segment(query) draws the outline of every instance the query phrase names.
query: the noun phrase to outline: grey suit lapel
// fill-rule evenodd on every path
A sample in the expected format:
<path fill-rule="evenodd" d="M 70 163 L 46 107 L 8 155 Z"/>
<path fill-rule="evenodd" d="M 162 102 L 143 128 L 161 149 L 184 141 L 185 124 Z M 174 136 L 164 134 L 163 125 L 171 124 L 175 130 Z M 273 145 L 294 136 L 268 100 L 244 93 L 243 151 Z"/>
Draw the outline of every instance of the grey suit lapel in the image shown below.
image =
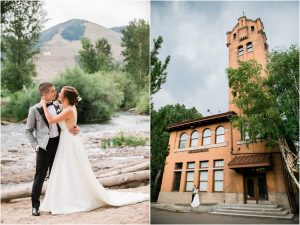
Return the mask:
<path fill-rule="evenodd" d="M 37 107 L 37 109 L 41 116 L 45 122 L 48 128 L 50 129 L 49 126 L 49 124 L 45 116 L 44 112 L 43 107 Z"/>

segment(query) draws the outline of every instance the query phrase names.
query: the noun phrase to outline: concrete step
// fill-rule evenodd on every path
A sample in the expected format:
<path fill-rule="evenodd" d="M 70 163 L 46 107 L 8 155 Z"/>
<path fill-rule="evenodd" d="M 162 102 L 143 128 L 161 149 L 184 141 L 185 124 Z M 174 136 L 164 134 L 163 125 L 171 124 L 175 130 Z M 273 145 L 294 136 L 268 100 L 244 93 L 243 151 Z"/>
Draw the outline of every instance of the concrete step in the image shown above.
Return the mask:
<path fill-rule="evenodd" d="M 235 209 L 229 209 L 218 208 L 217 207 L 216 212 L 233 213 L 242 214 L 247 214 L 264 215 L 269 215 L 280 216 L 284 216 L 288 214 L 290 212 L 287 210 L 279 211 L 252 211 Z"/>
<path fill-rule="evenodd" d="M 249 217 L 266 218 L 270 218 L 287 219 L 292 219 L 294 215 L 293 214 L 281 215 L 260 215 L 256 214 L 244 213 L 240 212 L 242 213 L 224 212 L 209 212 L 212 214 L 226 215 L 233 216 L 240 216 Z"/>
<path fill-rule="evenodd" d="M 222 207 L 220 206 L 216 208 L 219 209 L 226 209 L 239 210 L 243 210 L 254 211 L 252 212 L 257 211 L 262 211 L 275 212 L 279 212 L 283 210 L 283 208 L 261 208 L 247 207 L 249 208 L 243 207 L 236 207 L 222 206 Z"/>
<path fill-rule="evenodd" d="M 274 204 L 228 204 L 226 205 L 225 203 L 224 206 L 227 206 L 233 207 L 246 208 L 278 208 L 278 205 Z M 219 206 L 223 206 L 223 205 L 221 205 Z"/>

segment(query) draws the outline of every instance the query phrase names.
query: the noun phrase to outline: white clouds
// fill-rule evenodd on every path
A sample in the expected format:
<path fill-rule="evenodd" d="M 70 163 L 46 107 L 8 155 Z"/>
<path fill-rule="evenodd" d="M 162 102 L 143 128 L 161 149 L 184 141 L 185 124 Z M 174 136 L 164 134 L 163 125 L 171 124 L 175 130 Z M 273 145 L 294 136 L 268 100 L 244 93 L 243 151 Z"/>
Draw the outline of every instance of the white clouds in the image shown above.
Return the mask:
<path fill-rule="evenodd" d="M 45 3 L 44 8 L 47 12 L 50 19 L 46 24 L 46 28 L 48 28 L 59 23 L 64 22 L 71 19 L 84 19 L 93 22 L 97 23 L 105 27 L 110 28 L 116 26 L 120 26 L 127 25 L 129 21 L 133 20 L 135 18 L 140 18 L 149 21 L 150 15 L 150 1 L 129 1 L 123 0 L 115 1 L 87 0 L 89 1 L 81 0 L 46 0 Z"/>
<path fill-rule="evenodd" d="M 160 35 L 164 38 L 163 48 L 160 51 L 160 56 L 163 60 L 168 54 L 172 57 L 168 69 L 168 74 L 167 81 L 153 99 L 155 108 L 157 109 L 164 105 L 177 103 L 184 104 L 189 107 L 195 106 L 202 114 L 207 115 L 206 110 L 209 109 L 214 113 L 223 112 L 228 110 L 228 83 L 225 70 L 228 66 L 228 49 L 226 46 L 226 32 L 231 30 L 236 24 L 238 19 L 244 12 L 247 17 L 253 19 L 261 18 L 264 24 L 270 47 L 278 45 L 283 46 L 288 46 L 292 43 L 298 43 L 299 23 L 298 6 L 297 2 L 290 3 L 276 2 L 151 2 L 151 35 L 153 39 Z"/>

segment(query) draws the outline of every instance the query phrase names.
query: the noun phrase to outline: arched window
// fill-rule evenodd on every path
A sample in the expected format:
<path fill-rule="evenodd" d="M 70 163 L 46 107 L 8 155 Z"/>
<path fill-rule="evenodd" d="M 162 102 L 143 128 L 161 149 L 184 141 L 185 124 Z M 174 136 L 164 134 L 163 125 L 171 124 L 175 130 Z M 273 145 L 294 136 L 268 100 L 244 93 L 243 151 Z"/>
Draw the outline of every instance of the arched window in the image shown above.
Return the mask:
<path fill-rule="evenodd" d="M 191 145 L 189 146 L 194 147 L 198 145 L 198 132 L 196 131 L 194 131 L 191 136 L 191 144 L 190 142 Z"/>
<path fill-rule="evenodd" d="M 203 132 L 203 145 L 207 145 L 211 143 L 210 138 L 211 140 L 211 133 L 210 129 L 205 129 Z"/>
<path fill-rule="evenodd" d="M 223 126 L 219 126 L 216 130 L 216 143 L 221 143 L 225 142 L 225 130 Z"/>
<path fill-rule="evenodd" d="M 233 40 L 236 40 L 237 36 L 235 32 L 233 35 Z"/>
<path fill-rule="evenodd" d="M 186 145 L 187 135 L 188 134 L 185 133 L 181 134 L 180 139 L 179 148 L 185 148 Z"/>
<path fill-rule="evenodd" d="M 243 46 L 239 46 L 238 49 L 238 56 L 242 56 L 244 53 L 244 51 Z"/>
<path fill-rule="evenodd" d="M 253 52 L 253 47 L 252 42 L 248 42 L 246 46 L 247 50 L 247 52 Z"/>
<path fill-rule="evenodd" d="M 256 31 L 255 30 L 254 26 L 251 26 L 251 31 L 252 33 Z"/>

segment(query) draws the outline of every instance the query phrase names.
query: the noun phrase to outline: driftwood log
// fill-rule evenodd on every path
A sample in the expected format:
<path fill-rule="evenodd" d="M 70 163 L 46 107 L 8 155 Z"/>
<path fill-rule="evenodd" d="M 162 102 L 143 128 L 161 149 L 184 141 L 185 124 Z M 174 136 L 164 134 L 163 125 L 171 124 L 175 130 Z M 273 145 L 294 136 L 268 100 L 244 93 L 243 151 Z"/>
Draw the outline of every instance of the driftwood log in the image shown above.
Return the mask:
<path fill-rule="evenodd" d="M 121 169 L 127 168 L 132 166 L 140 164 L 144 162 L 148 162 L 150 160 L 141 159 L 141 160 L 131 163 L 130 163 L 126 165 L 119 165 L 111 168 L 105 169 L 103 169 L 95 173 L 96 176 L 99 176 L 106 173 L 114 171 Z"/>
<path fill-rule="evenodd" d="M 134 172 L 144 170 L 148 170 L 150 165 L 150 163 L 147 159 L 147 161 L 134 165 L 124 168 L 119 169 L 115 169 L 114 171 L 109 172 L 109 171 L 105 173 L 100 173 L 102 174 L 97 175 L 97 178 L 104 178 L 118 175 L 126 173 Z"/>
<path fill-rule="evenodd" d="M 101 184 L 105 187 L 114 187 L 119 186 L 133 182 L 145 182 L 149 181 L 150 175 L 150 171 L 148 170 L 141 170 L 143 171 L 138 171 L 127 173 L 122 174 L 114 176 L 101 178 L 98 179 Z M 21 198 L 30 197 L 31 195 L 31 191 L 32 191 L 31 187 L 32 186 L 21 189 L 15 190 L 10 190 L 2 191 L 1 196 L 1 202 L 8 202 L 11 200 Z M 44 194 L 46 190 L 47 186 L 47 182 L 45 182 L 43 187 L 42 194 Z"/>

